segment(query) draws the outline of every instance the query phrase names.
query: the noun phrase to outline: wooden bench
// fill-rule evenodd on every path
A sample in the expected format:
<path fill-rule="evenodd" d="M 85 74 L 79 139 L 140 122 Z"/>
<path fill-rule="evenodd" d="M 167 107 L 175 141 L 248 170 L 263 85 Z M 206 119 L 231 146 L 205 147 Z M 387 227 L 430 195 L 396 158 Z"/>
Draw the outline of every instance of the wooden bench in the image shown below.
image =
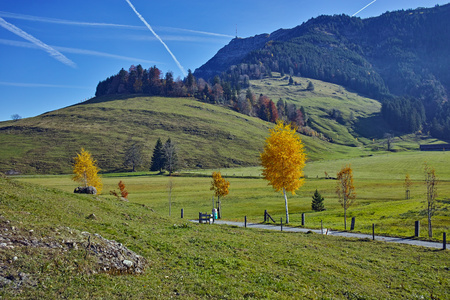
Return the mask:
<path fill-rule="evenodd" d="M 211 222 L 214 222 L 214 219 L 212 214 L 203 213 L 199 212 L 199 223 L 207 223 L 211 224 Z"/>

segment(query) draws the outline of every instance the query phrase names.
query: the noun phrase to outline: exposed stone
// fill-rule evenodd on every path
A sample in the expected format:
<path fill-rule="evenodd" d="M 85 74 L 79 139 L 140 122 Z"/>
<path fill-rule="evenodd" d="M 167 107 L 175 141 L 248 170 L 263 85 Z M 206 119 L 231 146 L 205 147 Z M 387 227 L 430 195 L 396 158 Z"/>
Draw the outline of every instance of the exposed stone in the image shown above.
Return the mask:
<path fill-rule="evenodd" d="M 123 260 L 123 262 L 122 262 L 126 267 L 131 268 L 133 266 L 133 262 L 128 260 Z"/>
<path fill-rule="evenodd" d="M 96 188 L 92 186 L 87 186 L 89 187 L 79 187 L 75 188 L 74 193 L 87 194 L 91 194 L 96 195 L 97 193 L 97 192 Z"/>
<path fill-rule="evenodd" d="M 86 217 L 86 219 L 97 220 L 97 216 L 93 213 L 91 214 L 90 215 Z"/>

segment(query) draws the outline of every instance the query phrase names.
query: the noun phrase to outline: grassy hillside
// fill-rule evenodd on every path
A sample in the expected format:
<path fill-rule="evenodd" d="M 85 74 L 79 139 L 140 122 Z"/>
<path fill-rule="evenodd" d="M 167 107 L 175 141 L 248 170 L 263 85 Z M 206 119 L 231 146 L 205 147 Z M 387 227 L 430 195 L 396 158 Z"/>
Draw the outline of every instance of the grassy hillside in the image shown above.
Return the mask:
<path fill-rule="evenodd" d="M 237 113 L 227 108 L 203 103 L 189 98 L 134 97 L 114 98 L 100 97 L 77 105 L 46 113 L 37 117 L 0 123 L 0 170 L 5 172 L 12 169 L 24 174 L 31 173 L 67 173 L 71 171 L 71 160 L 82 147 L 90 151 L 104 171 L 113 171 L 124 170 L 123 164 L 125 151 L 134 141 L 143 145 L 146 162 L 144 169 L 148 168 L 153 148 L 158 138 L 164 141 L 170 137 L 177 145 L 183 169 L 257 165 L 264 141 L 272 124 Z M 364 149 L 354 147 L 350 148 L 337 144 L 331 144 L 316 138 L 304 137 L 310 160 L 314 160 L 332 157 L 356 156 L 365 155 Z"/>
<path fill-rule="evenodd" d="M 341 86 L 317 80 L 294 76 L 293 79 L 298 85 L 289 85 L 288 76 L 281 77 L 278 73 L 272 73 L 273 77 L 260 80 L 251 81 L 251 89 L 257 94 L 263 94 L 267 95 L 276 102 L 280 99 L 297 105 L 297 107 L 303 106 L 311 121 L 311 127 L 336 143 L 351 146 L 360 146 L 366 144 L 374 138 L 378 139 L 383 137 L 383 133 L 388 131 L 386 125 L 378 115 L 381 109 L 381 105 L 378 101 L 361 96 L 344 88 Z M 342 119 L 341 123 L 330 117 L 329 113 L 334 109 L 336 109 L 342 112 Z M 307 91 L 306 89 L 310 80 L 314 85 L 315 89 L 312 91 Z"/>
<path fill-rule="evenodd" d="M 244 116 L 225 108 L 201 103 L 192 99 L 178 98 L 138 97 L 117 99 L 101 97 L 93 99 L 84 103 L 44 114 L 33 118 L 0 123 L 0 134 L 2 142 L 0 149 L 0 170 L 14 169 L 24 173 L 70 173 L 71 159 L 82 146 L 90 151 L 103 170 L 112 171 L 123 169 L 125 149 L 135 142 L 143 144 L 148 168 L 151 155 L 157 139 L 161 138 L 163 142 L 170 137 L 177 145 L 179 155 L 183 163 L 183 168 L 247 165 L 257 164 L 257 154 L 260 150 L 270 125 L 257 119 Z"/>
<path fill-rule="evenodd" d="M 152 211 L 152 203 L 144 205 L 116 200 L 109 196 L 80 196 L 56 190 L 0 178 L 0 213 L 1 237 L 6 244 L 12 243 L 14 248 L 0 246 L 2 288 L 0 294 L 4 299 L 21 298 L 64 298 L 141 299 L 181 297 L 185 299 L 213 298 L 234 299 L 242 298 L 257 299 L 372 299 L 424 298 L 445 299 L 450 286 L 448 271 L 449 252 L 410 246 L 310 234 L 294 234 L 190 223 L 177 217 L 167 218 Z M 97 245 L 100 238 L 95 233 L 122 244 L 143 257 L 148 264 L 142 275 L 120 275 L 111 271 L 103 272 L 95 251 L 87 251 L 89 245 Z M 10 236 L 30 241 L 28 245 L 5 241 Z M 95 218 L 88 217 L 94 212 Z"/>
<path fill-rule="evenodd" d="M 235 112 L 229 108 L 203 103 L 191 98 L 175 98 L 128 96 L 103 96 L 72 106 L 31 118 L 0 123 L 0 171 L 16 170 L 23 174 L 46 174 L 71 173 L 72 158 L 83 147 L 91 153 L 105 173 L 128 170 L 123 166 L 126 149 L 136 142 L 143 145 L 145 163 L 141 170 L 148 169 L 152 152 L 158 138 L 164 142 L 169 136 L 177 145 L 182 169 L 248 166 L 258 165 L 265 138 L 273 124 Z M 264 93 L 276 102 L 279 98 L 304 107 L 310 119 L 311 127 L 325 136 L 331 143 L 316 137 L 302 136 L 310 160 L 322 160 L 366 156 L 386 150 L 382 134 L 387 130 L 379 115 L 380 103 L 348 91 L 337 85 L 314 80 L 315 91 L 305 91 L 309 79 L 293 77 L 300 85 L 289 86 L 287 80 L 276 77 L 252 82 L 252 90 L 257 94 Z M 395 150 L 418 149 L 418 144 L 432 142 L 426 137 L 410 135 L 394 138 L 393 145 Z M 332 109 L 339 109 L 343 117 L 339 123 L 328 115 Z"/>

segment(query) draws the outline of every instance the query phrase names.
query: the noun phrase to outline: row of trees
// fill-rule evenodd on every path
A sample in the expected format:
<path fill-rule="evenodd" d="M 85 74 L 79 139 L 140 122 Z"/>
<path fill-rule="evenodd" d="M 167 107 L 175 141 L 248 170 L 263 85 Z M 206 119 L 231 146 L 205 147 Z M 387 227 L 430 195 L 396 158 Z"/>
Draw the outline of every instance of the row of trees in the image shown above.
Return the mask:
<path fill-rule="evenodd" d="M 249 88 L 242 92 L 239 84 L 234 85 L 216 75 L 210 83 L 200 78 L 197 80 L 189 69 L 187 77 L 183 80 L 179 78 L 174 81 L 172 72 L 167 72 L 163 78 L 163 72 L 155 66 L 147 70 L 138 65 L 130 67 L 129 71 L 122 70 L 116 75 L 110 77 L 98 84 L 96 92 L 97 97 L 106 95 L 123 94 L 147 94 L 151 96 L 184 97 L 194 97 L 201 101 L 214 104 L 228 105 L 237 111 L 250 116 L 257 117 L 263 120 L 274 123 L 279 119 L 286 121 L 295 123 L 298 128 L 307 126 L 308 117 L 303 107 L 298 108 L 295 104 L 287 103 L 281 99 L 276 104 L 268 97 L 262 94 L 258 96 L 253 93 Z M 314 89 L 312 82 L 307 86 L 310 90 Z"/>
<path fill-rule="evenodd" d="M 305 165 L 306 156 L 302 142 L 300 138 L 290 124 L 285 124 L 282 122 L 278 122 L 274 129 L 270 129 L 270 134 L 265 143 L 264 150 L 260 155 L 261 163 L 263 170 L 263 176 L 276 191 L 283 193 L 285 202 L 286 224 L 289 223 L 287 192 L 291 192 L 294 196 L 296 190 L 304 184 L 303 169 Z M 350 165 L 346 165 L 337 173 L 336 182 L 336 194 L 338 195 L 339 201 L 344 210 L 344 228 L 347 229 L 347 209 L 354 203 L 356 196 L 353 175 L 353 170 Z M 431 219 L 437 208 L 436 201 L 438 180 L 434 169 L 425 164 L 424 170 L 425 174 L 425 181 L 427 188 L 427 207 L 428 229 L 429 237 L 432 238 L 432 223 Z M 323 198 L 316 189 L 312 203 L 312 209 L 316 211 L 324 211 Z M 410 194 L 411 180 L 407 173 L 405 180 L 406 197 L 409 198 Z"/>

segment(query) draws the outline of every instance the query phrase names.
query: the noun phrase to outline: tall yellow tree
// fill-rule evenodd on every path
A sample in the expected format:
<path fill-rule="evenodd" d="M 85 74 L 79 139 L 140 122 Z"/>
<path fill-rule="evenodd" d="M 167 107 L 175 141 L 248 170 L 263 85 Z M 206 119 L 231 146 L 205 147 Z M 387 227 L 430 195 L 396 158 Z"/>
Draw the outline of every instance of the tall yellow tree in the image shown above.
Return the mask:
<path fill-rule="evenodd" d="M 210 190 L 214 190 L 214 193 L 217 198 L 218 196 L 218 217 L 220 220 L 221 216 L 221 208 L 220 197 L 224 197 L 229 194 L 229 190 L 230 182 L 223 178 L 222 177 L 220 172 L 213 172 L 212 175 L 212 180 Z"/>
<path fill-rule="evenodd" d="M 98 194 L 100 194 L 102 190 L 103 185 L 101 179 L 98 174 L 100 169 L 97 167 L 96 162 L 92 157 L 90 153 L 83 148 L 82 147 L 81 153 L 77 153 L 77 157 L 74 157 L 73 172 L 74 174 L 72 178 L 74 181 L 81 182 L 85 187 L 92 186 L 96 188 Z"/>
<path fill-rule="evenodd" d="M 349 165 L 342 168 L 337 174 L 337 181 L 336 192 L 339 198 L 339 201 L 344 209 L 344 227 L 346 231 L 346 219 L 347 215 L 346 213 L 348 208 L 353 204 L 356 197 L 354 184 L 353 177 L 353 173 L 352 169 L 350 165 Z"/>
<path fill-rule="evenodd" d="M 287 192 L 291 192 L 295 196 L 295 191 L 301 187 L 304 182 L 303 173 L 303 169 L 305 165 L 306 157 L 303 144 L 300 137 L 296 132 L 296 128 L 292 128 L 291 124 L 286 124 L 279 120 L 274 128 L 270 130 L 270 134 L 265 143 L 264 150 L 260 155 L 261 163 L 263 170 L 262 175 L 277 192 L 282 192 L 285 200 L 286 224 L 289 223 Z"/>

